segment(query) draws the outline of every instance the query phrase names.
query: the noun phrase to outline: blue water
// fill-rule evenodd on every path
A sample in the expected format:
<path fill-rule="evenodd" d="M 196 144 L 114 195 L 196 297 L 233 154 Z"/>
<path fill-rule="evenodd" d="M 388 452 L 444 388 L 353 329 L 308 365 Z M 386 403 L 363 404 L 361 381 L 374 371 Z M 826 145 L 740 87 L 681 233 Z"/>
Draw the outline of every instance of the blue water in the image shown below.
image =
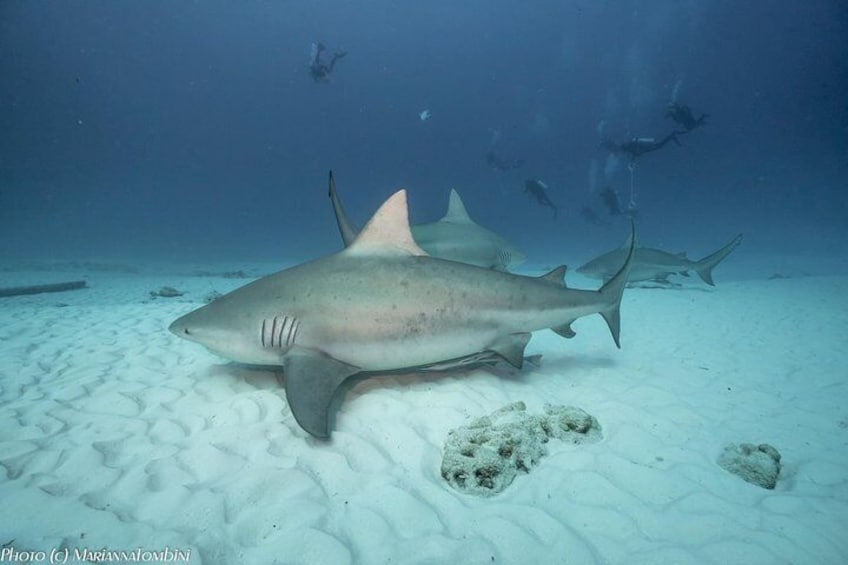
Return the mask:
<path fill-rule="evenodd" d="M 838 256 L 848 240 L 848 66 L 844 46 L 848 37 L 848 9 L 842 1 L 542 1 L 527 3 L 475 0 L 450 2 L 5 2 L 0 5 L 0 259 L 57 258 L 272 260 L 277 257 L 308 258 L 337 250 L 340 244 L 326 194 L 327 171 L 332 167 L 351 216 L 360 223 L 397 187 L 409 188 L 413 222 L 433 221 L 444 212 L 450 187 L 457 187 L 473 217 L 526 251 L 574 264 L 625 239 L 627 223 L 607 215 L 597 193 L 610 184 L 628 201 L 632 177 L 623 162 L 603 173 L 607 153 L 598 148 L 602 135 L 619 142 L 634 136 L 662 137 L 674 128 L 664 109 L 674 99 L 710 116 L 707 125 L 639 161 L 633 179 L 642 241 L 670 250 L 711 251 L 740 231 L 747 237 L 735 260 L 756 253 Z M 307 70 L 312 42 L 349 53 L 339 61 L 328 83 L 314 83 Z M 560 211 L 557 219 L 522 192 L 525 178 L 543 179 Z M 525 165 L 505 173 L 488 166 L 484 157 L 489 149 Z M 607 225 L 590 225 L 580 213 L 591 206 Z"/>

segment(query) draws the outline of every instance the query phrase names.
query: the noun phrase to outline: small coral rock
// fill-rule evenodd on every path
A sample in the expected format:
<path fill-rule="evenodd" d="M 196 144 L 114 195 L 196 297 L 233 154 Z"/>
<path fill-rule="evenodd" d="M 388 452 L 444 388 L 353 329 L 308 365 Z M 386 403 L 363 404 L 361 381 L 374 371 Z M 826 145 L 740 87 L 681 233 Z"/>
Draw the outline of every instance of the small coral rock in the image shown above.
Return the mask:
<path fill-rule="evenodd" d="M 545 405 L 544 410 L 545 414 L 542 418 L 542 427 L 550 437 L 577 444 L 597 442 L 601 437 L 601 429 L 596 419 L 578 407 L 566 406 L 557 406 Z"/>
<path fill-rule="evenodd" d="M 524 402 L 516 402 L 499 409 L 490 415 L 475 419 L 469 424 L 449 432 L 444 449 L 441 470 L 442 477 L 456 489 L 469 494 L 490 496 L 501 492 L 511 484 L 519 472 L 528 473 L 547 452 L 546 444 L 551 437 L 577 443 L 589 440 L 597 440 L 600 436 L 600 428 L 595 419 L 578 408 L 545 406 L 545 416 L 527 414 Z"/>
<path fill-rule="evenodd" d="M 727 471 L 736 475 L 748 482 L 767 489 L 774 489 L 776 484 L 781 467 L 780 461 L 781 457 L 777 449 L 768 444 L 753 445 L 747 442 L 739 445 L 733 444 L 726 446 L 716 462 Z"/>
<path fill-rule="evenodd" d="M 153 298 L 160 297 L 169 298 L 182 296 L 184 293 L 172 287 L 168 286 L 163 286 L 157 291 L 151 291 L 150 294 Z"/>
<path fill-rule="evenodd" d="M 475 419 L 470 424 L 449 432 L 444 451 L 441 474 L 455 489 L 472 494 L 487 496 L 501 492 L 512 482 L 519 471 L 528 472 L 545 453 L 544 444 L 548 439 L 540 424 L 540 418 L 526 413 L 525 403 L 519 402 L 504 407 L 485 417 Z"/>

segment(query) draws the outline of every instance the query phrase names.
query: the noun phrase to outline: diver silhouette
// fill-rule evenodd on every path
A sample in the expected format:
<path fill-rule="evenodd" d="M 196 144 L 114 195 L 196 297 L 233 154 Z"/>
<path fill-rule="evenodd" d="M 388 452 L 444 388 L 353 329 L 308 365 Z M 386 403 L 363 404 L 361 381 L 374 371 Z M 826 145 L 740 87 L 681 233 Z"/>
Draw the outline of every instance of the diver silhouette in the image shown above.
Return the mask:
<path fill-rule="evenodd" d="M 686 132 L 677 132 L 680 133 L 687 133 L 697 128 L 706 124 L 706 119 L 710 114 L 702 113 L 700 117 L 696 119 L 690 107 L 676 102 L 672 102 L 667 107 L 665 117 L 671 119 L 676 123 L 684 128 Z"/>
<path fill-rule="evenodd" d="M 686 133 L 675 130 L 671 133 L 659 141 L 654 138 L 641 138 L 635 137 L 628 141 L 620 144 L 614 142 L 610 140 L 605 140 L 601 143 L 601 147 L 613 153 L 628 155 L 632 163 L 639 157 L 647 153 L 659 150 L 663 147 L 670 141 L 674 141 L 677 146 L 681 145 L 677 137 L 680 133 Z"/>
<path fill-rule="evenodd" d="M 601 201 L 608 211 L 611 216 L 625 216 L 634 218 L 637 214 L 635 202 L 631 197 L 631 201 L 626 208 L 622 204 L 618 192 L 609 185 L 601 191 L 600 196 Z"/>
<path fill-rule="evenodd" d="M 324 82 L 329 82 L 329 76 L 332 72 L 337 61 L 347 55 L 347 51 L 340 51 L 334 52 L 328 64 L 321 61 L 322 53 L 327 49 L 322 42 L 318 43 L 312 43 L 309 71 L 312 78 L 315 83 Z"/>
<path fill-rule="evenodd" d="M 545 183 L 537 179 L 527 179 L 525 182 L 525 187 L 524 192 L 535 198 L 540 205 L 547 207 L 552 208 L 554 212 L 554 219 L 556 219 L 558 212 L 558 207 L 552 202 L 547 194 L 546 190 L 548 187 Z"/>

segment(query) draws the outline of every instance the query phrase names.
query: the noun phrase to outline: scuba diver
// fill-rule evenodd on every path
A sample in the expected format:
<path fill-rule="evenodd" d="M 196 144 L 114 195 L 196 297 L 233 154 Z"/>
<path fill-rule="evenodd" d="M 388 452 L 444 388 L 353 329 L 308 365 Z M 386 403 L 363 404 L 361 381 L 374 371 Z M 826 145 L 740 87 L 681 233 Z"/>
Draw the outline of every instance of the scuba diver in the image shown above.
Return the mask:
<path fill-rule="evenodd" d="M 311 55 L 309 69 L 312 78 L 315 83 L 323 82 L 327 82 L 336 62 L 347 55 L 347 51 L 334 52 L 328 64 L 321 61 L 322 53 L 327 49 L 322 42 L 316 43 L 312 43 Z"/>
<path fill-rule="evenodd" d="M 668 105 L 665 117 L 671 119 L 679 125 L 685 128 L 685 132 L 678 133 L 687 133 L 698 127 L 705 125 L 706 121 L 710 114 L 702 113 L 700 117 L 696 119 L 690 107 L 676 102 L 673 102 Z"/>
<path fill-rule="evenodd" d="M 679 146 L 681 145 L 676 135 L 686 132 L 675 131 L 671 133 L 659 141 L 654 138 L 633 138 L 629 141 L 618 144 L 610 140 L 605 140 L 601 143 L 601 147 L 611 152 L 628 155 L 632 163 L 643 154 L 661 149 L 664 146 L 670 141 L 674 141 Z"/>
<path fill-rule="evenodd" d="M 600 194 L 601 200 L 611 216 L 625 216 L 633 218 L 638 214 L 635 204 L 636 203 L 631 200 L 627 207 L 624 207 L 621 202 L 618 192 L 610 186 L 606 186 Z"/>
<path fill-rule="evenodd" d="M 558 207 L 551 201 L 547 194 L 546 190 L 548 187 L 545 183 L 537 179 L 527 179 L 525 182 L 525 187 L 524 192 L 529 194 L 533 197 L 535 197 L 538 203 L 543 206 L 552 208 L 554 212 L 554 219 L 556 219 L 558 211 Z"/>

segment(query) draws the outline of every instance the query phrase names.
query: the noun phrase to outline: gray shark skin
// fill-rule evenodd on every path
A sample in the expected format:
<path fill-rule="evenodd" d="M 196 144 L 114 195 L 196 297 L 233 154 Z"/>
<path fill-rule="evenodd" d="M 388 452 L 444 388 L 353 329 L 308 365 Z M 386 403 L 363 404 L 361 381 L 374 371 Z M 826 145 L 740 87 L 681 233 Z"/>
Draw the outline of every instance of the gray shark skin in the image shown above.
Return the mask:
<path fill-rule="evenodd" d="M 307 432 L 322 439 L 330 436 L 331 403 L 340 384 L 351 376 L 414 370 L 445 370 L 503 359 L 519 369 L 532 331 L 549 328 L 566 338 L 575 336 L 570 324 L 579 317 L 599 313 L 606 320 L 616 345 L 620 346 L 620 304 L 632 256 L 632 251 L 617 274 L 598 291 L 568 289 L 563 281 L 564 265 L 541 277 L 527 277 L 428 256 L 413 240 L 408 221 L 405 191 L 401 190 L 387 200 L 349 247 L 340 252 L 261 278 L 175 320 L 168 329 L 178 336 L 202 344 L 211 351 L 236 362 L 265 366 L 283 366 L 286 398 L 297 423 Z"/>
<path fill-rule="evenodd" d="M 706 284 L 713 286 L 712 270 L 734 250 L 743 241 L 740 233 L 722 248 L 698 261 L 689 260 L 685 253 L 674 254 L 657 249 L 637 246 L 629 273 L 628 282 L 651 281 L 668 282 L 668 277 L 674 273 L 689 277 L 689 271 L 695 271 Z M 628 252 L 627 248 L 620 248 L 604 254 L 579 267 L 577 271 L 591 278 L 606 280 L 613 276 Z"/>
<path fill-rule="evenodd" d="M 500 236 L 474 222 L 470 217 L 458 193 L 452 188 L 447 213 L 437 222 L 414 225 L 411 229 L 415 242 L 431 256 L 504 271 L 517 267 L 526 260 L 526 256 Z M 354 241 L 357 232 L 350 222 L 336 190 L 332 172 L 330 172 L 330 185 L 329 194 L 339 230 L 346 247 Z"/>

